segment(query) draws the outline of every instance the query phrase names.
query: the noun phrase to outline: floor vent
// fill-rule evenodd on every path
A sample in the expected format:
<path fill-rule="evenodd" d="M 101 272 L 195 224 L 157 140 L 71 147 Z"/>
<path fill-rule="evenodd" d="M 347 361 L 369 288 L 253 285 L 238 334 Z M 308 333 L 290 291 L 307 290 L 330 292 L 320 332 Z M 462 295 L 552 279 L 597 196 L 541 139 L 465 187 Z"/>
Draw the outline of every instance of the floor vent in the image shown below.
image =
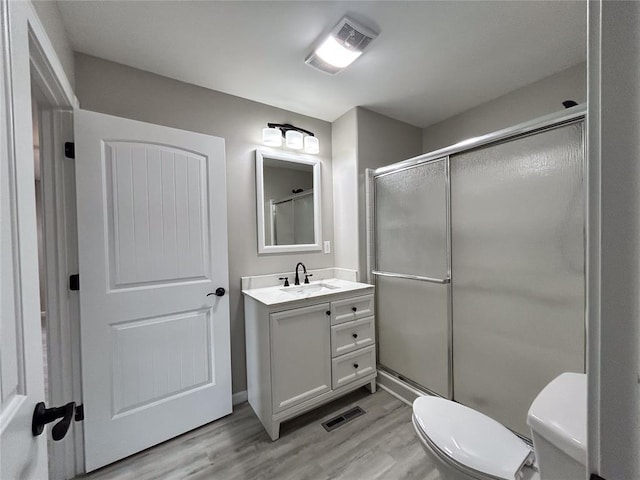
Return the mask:
<path fill-rule="evenodd" d="M 361 407 L 357 406 L 332 418 L 322 424 L 325 430 L 329 432 L 366 413 Z"/>

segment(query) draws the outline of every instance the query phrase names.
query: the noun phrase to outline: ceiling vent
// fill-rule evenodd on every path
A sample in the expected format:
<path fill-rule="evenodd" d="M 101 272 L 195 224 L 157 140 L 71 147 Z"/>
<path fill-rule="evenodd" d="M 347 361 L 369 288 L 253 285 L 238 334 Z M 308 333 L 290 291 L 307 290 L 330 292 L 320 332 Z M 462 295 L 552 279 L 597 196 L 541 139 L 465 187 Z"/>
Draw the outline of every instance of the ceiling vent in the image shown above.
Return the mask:
<path fill-rule="evenodd" d="M 323 72 L 333 75 L 341 71 L 358 58 L 373 39 L 377 37 L 377 33 L 365 27 L 348 17 L 344 17 L 332 30 L 329 35 L 322 40 L 317 48 L 306 58 L 305 63 Z"/>

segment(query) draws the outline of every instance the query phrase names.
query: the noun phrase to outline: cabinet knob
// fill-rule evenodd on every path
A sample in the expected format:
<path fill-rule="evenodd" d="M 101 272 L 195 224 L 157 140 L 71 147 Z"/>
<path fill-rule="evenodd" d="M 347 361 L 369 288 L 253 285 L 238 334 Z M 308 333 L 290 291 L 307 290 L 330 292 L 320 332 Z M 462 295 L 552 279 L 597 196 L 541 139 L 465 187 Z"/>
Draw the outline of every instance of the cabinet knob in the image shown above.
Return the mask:
<path fill-rule="evenodd" d="M 358 334 L 357 333 L 353 333 L 352 335 L 354 339 L 358 337 Z"/>
<path fill-rule="evenodd" d="M 352 307 L 352 311 L 355 312 L 357 311 L 357 307 L 353 306 L 355 307 Z"/>
<path fill-rule="evenodd" d="M 357 369 L 359 366 L 359 364 L 358 363 L 354 363 L 353 366 L 353 367 Z"/>
<path fill-rule="evenodd" d="M 327 310 L 326 313 L 326 315 L 329 315 L 327 316 L 331 315 L 331 311 L 329 310 Z"/>

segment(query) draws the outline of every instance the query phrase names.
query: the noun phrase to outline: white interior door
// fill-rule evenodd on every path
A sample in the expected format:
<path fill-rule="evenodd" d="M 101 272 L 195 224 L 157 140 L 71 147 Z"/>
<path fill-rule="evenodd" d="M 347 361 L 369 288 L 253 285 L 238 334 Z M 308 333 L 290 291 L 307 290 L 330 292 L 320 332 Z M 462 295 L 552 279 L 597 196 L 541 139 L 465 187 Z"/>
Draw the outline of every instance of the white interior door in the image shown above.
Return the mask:
<path fill-rule="evenodd" d="M 0 4 L 0 71 L 0 380 L 0 479 L 33 479 L 44 480 L 48 478 L 46 433 L 34 437 L 31 428 L 35 404 L 45 400 L 40 322 L 35 197 L 30 103 L 16 93 L 24 94 L 24 86 L 29 84 L 28 69 L 15 71 L 11 67 L 22 66 L 21 59 L 28 59 L 26 23 L 14 14 L 22 5 L 12 6 L 12 43 L 10 51 L 5 33 L 9 31 L 9 4 L 3 0 Z M 14 97 L 22 100 L 14 105 Z M 7 78 L 13 79 L 13 89 Z M 25 39 L 23 44 L 15 39 Z"/>
<path fill-rule="evenodd" d="M 232 412 L 228 296 L 207 295 L 219 288 L 228 289 L 225 165 L 224 139 L 80 110 L 75 112 L 76 169 L 79 245 L 82 356 L 86 469 L 90 471 L 212 421 Z"/>
<path fill-rule="evenodd" d="M 0 123 L 2 134 L 0 145 L 0 285 L 1 289 L 0 308 L 0 479 L 48 478 L 46 434 L 34 437 L 31 428 L 33 414 L 36 403 L 44 401 L 43 353 L 40 326 L 36 236 L 35 201 L 33 175 L 33 162 L 31 162 L 31 182 L 23 180 L 29 177 L 20 172 L 22 179 L 17 177 L 15 157 L 7 153 L 4 118 Z"/>

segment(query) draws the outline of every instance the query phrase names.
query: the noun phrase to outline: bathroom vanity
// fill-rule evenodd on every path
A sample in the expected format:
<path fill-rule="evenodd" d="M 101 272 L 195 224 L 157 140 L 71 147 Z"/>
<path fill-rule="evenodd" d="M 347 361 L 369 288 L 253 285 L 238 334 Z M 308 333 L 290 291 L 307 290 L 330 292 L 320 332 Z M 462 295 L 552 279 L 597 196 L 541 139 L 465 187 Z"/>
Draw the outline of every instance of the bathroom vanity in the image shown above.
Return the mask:
<path fill-rule="evenodd" d="M 336 278 L 328 278 L 297 286 L 284 287 L 281 281 L 278 285 L 256 288 L 247 288 L 252 280 L 260 277 L 243 278 L 245 314 L 248 401 L 273 441 L 278 439 L 281 422 L 299 415 L 344 394 L 366 385 L 374 393 L 376 376 L 374 286 Z M 261 281 L 270 281 L 266 275 Z M 323 275 L 314 272 L 316 278 Z"/>

